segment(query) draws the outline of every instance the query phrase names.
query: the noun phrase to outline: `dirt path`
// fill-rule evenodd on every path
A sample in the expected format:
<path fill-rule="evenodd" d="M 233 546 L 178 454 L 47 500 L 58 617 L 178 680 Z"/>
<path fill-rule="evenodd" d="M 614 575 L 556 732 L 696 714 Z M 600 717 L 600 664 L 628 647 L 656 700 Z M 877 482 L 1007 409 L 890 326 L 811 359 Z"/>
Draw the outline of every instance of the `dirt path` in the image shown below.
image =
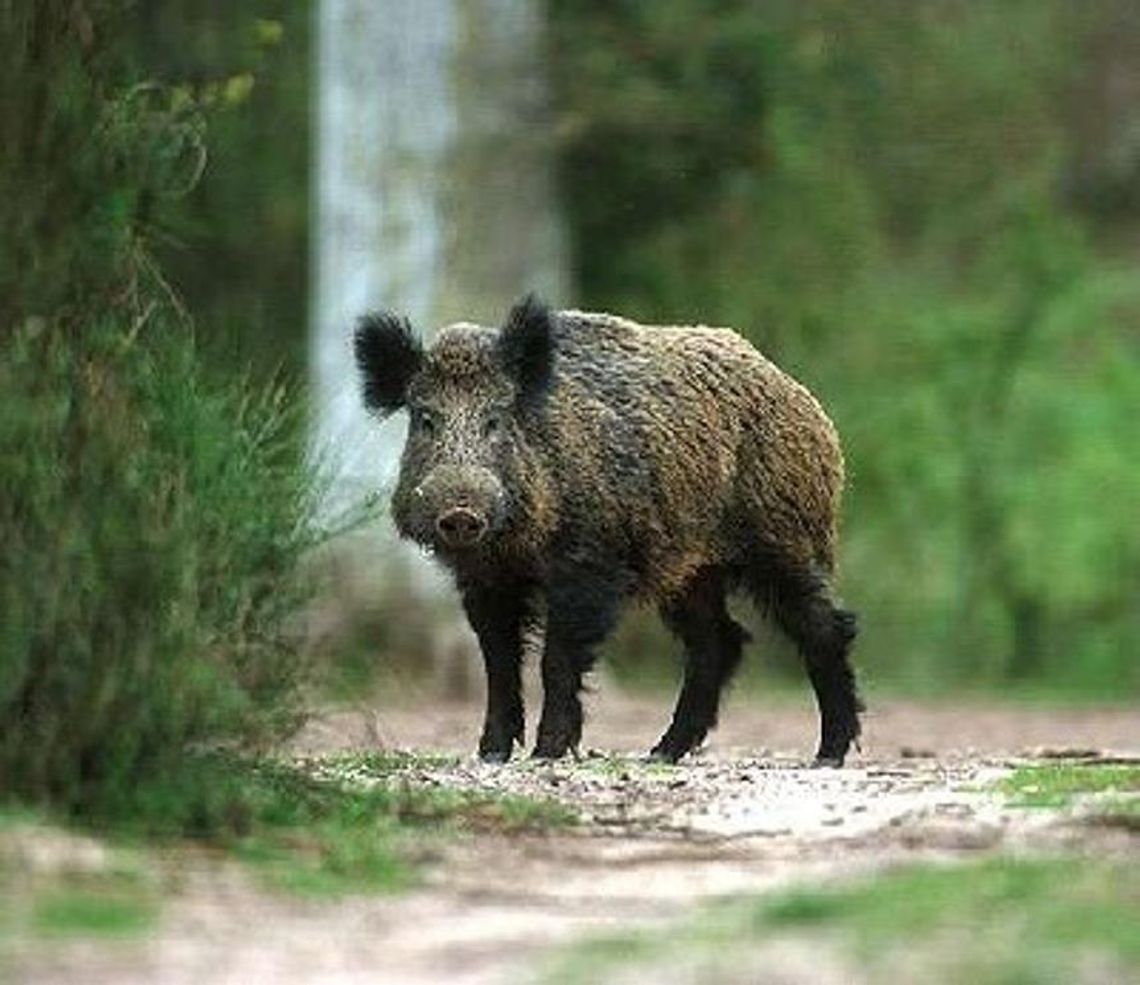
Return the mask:
<path fill-rule="evenodd" d="M 484 766 L 469 759 L 479 710 L 461 706 L 345 712 L 315 722 L 292 750 L 307 759 L 349 750 L 406 749 L 463 754 L 457 766 L 409 765 L 402 779 L 410 784 L 460 786 L 554 798 L 576 810 L 583 823 L 567 832 L 543 835 L 470 835 L 449 845 L 429 871 L 425 886 L 403 897 L 317 903 L 273 896 L 253 888 L 243 871 L 211 864 L 187 871 L 183 891 L 166 906 L 158 934 L 141 943 L 67 946 L 26 966 L 28 982 L 286 983 L 335 982 L 479 983 L 535 981 L 552 951 L 582 935 L 682 918 L 702 901 L 737 892 L 761 892 L 795 883 L 839 879 L 912 858 L 945 858 L 998 850 L 1047 849 L 1088 842 L 1090 833 L 1059 813 L 1010 810 L 987 787 L 1018 761 L 1046 754 L 1130 753 L 1140 742 L 1140 711 L 1127 709 L 1057 711 L 995 706 L 945 707 L 892 703 L 868 718 L 864 750 L 842 771 L 803 768 L 815 734 L 812 708 L 782 704 L 758 707 L 737 698 L 715 740 L 703 754 L 675 768 L 644 765 L 637 758 L 663 723 L 668 703 L 609 696 L 596 702 L 586 736 L 594 751 L 575 763 Z M 1098 850 L 1135 851 L 1125 835 L 1103 833 Z"/>

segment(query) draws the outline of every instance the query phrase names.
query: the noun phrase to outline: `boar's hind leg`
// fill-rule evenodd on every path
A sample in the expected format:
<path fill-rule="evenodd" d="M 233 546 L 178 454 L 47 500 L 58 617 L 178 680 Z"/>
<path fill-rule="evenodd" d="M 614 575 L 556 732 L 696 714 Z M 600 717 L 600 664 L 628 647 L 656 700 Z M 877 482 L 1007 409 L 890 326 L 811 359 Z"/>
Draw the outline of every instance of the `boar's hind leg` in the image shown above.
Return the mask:
<path fill-rule="evenodd" d="M 583 676 L 594 663 L 594 650 L 608 635 L 616 622 L 624 592 L 620 573 L 576 566 L 570 569 L 553 573 L 548 587 L 546 635 L 541 671 L 544 696 L 542 713 L 533 755 L 538 758 L 557 759 L 578 746 L 582 729 L 582 709 L 579 695 Z"/>
<path fill-rule="evenodd" d="M 464 607 L 472 627 L 478 638 L 484 659 L 487 682 L 487 702 L 485 722 L 478 750 L 480 758 L 487 762 L 506 762 L 510 757 L 514 742 L 523 740 L 524 714 L 520 683 L 523 626 L 527 611 L 529 593 L 527 585 L 512 583 L 490 587 L 472 587 L 463 592 Z"/>
<path fill-rule="evenodd" d="M 652 759 L 675 762 L 702 742 L 708 731 L 716 725 L 720 697 L 723 687 L 739 664 L 744 643 L 749 639 L 747 632 L 729 617 L 725 605 L 725 586 L 721 571 L 706 568 L 689 582 L 676 600 L 662 607 L 662 616 L 666 624 L 684 644 L 684 679 L 671 724 L 650 753 Z"/>
<path fill-rule="evenodd" d="M 817 701 L 821 720 L 821 735 L 815 766 L 841 766 L 851 743 L 860 735 L 859 712 L 862 706 L 856 692 L 854 673 L 849 661 L 849 653 L 857 632 L 855 613 L 838 607 L 833 601 L 826 580 L 815 572 L 776 568 L 772 574 L 769 589 L 772 612 L 777 622 L 797 645 L 804 659 Z"/>

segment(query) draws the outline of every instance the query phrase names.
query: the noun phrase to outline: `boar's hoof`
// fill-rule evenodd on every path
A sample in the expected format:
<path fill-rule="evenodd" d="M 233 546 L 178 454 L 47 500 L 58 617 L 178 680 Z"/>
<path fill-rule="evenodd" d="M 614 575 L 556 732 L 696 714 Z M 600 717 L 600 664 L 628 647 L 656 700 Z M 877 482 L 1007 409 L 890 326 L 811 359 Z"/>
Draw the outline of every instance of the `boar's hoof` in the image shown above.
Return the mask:
<path fill-rule="evenodd" d="M 843 766 L 845 755 L 830 755 L 818 754 L 812 763 L 812 768 L 839 768 Z"/>
<path fill-rule="evenodd" d="M 506 763 L 511 757 L 513 751 L 515 734 L 504 734 L 504 730 L 488 727 L 480 739 L 478 750 L 479 759 L 485 763 Z M 516 733 L 521 733 L 521 726 L 519 726 Z"/>
<path fill-rule="evenodd" d="M 540 737 L 537 742 L 532 753 L 532 759 L 555 760 L 563 758 L 571 748 L 569 740 L 546 737 Z"/>
<path fill-rule="evenodd" d="M 644 758 L 646 763 L 663 764 L 667 764 L 672 765 L 677 763 L 680 758 L 684 755 L 684 752 L 669 750 L 657 745 Z"/>
<path fill-rule="evenodd" d="M 571 751 L 576 755 L 581 733 L 581 715 L 578 711 L 565 716 L 555 714 L 548 718 L 545 712 L 537 733 L 536 744 L 532 753 L 532 758 L 552 760 L 561 758 Z"/>

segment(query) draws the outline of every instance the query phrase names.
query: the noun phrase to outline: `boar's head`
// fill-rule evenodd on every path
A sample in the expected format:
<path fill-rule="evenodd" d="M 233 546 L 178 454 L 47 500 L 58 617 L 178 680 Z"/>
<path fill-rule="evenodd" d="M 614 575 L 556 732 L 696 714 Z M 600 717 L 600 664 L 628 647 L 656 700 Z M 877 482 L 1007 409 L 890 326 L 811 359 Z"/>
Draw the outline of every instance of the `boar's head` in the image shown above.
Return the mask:
<path fill-rule="evenodd" d="M 409 426 L 392 503 L 394 520 L 401 535 L 448 555 L 469 551 L 517 521 L 520 468 L 525 468 L 526 425 L 540 407 L 551 385 L 554 353 L 550 311 L 531 296 L 513 308 L 502 330 L 460 324 L 443 329 L 429 349 L 424 348 L 405 319 L 388 312 L 367 314 L 361 319 L 354 340 L 366 408 L 383 416 L 404 408 L 409 411 Z"/>

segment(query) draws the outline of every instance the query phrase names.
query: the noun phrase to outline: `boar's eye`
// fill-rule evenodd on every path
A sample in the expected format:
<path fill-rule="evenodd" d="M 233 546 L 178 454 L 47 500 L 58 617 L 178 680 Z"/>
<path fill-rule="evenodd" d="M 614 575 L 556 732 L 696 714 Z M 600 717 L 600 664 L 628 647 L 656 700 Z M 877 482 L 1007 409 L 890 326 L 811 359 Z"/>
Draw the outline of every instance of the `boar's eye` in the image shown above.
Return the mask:
<path fill-rule="evenodd" d="M 438 420 L 433 412 L 420 408 L 415 411 L 413 415 L 413 421 L 417 428 L 429 437 L 433 436 L 436 432 L 438 428 Z"/>
<path fill-rule="evenodd" d="M 497 434 L 501 430 L 503 422 L 502 415 L 496 412 L 493 412 L 484 420 L 483 431 L 483 437 L 491 437 Z"/>

